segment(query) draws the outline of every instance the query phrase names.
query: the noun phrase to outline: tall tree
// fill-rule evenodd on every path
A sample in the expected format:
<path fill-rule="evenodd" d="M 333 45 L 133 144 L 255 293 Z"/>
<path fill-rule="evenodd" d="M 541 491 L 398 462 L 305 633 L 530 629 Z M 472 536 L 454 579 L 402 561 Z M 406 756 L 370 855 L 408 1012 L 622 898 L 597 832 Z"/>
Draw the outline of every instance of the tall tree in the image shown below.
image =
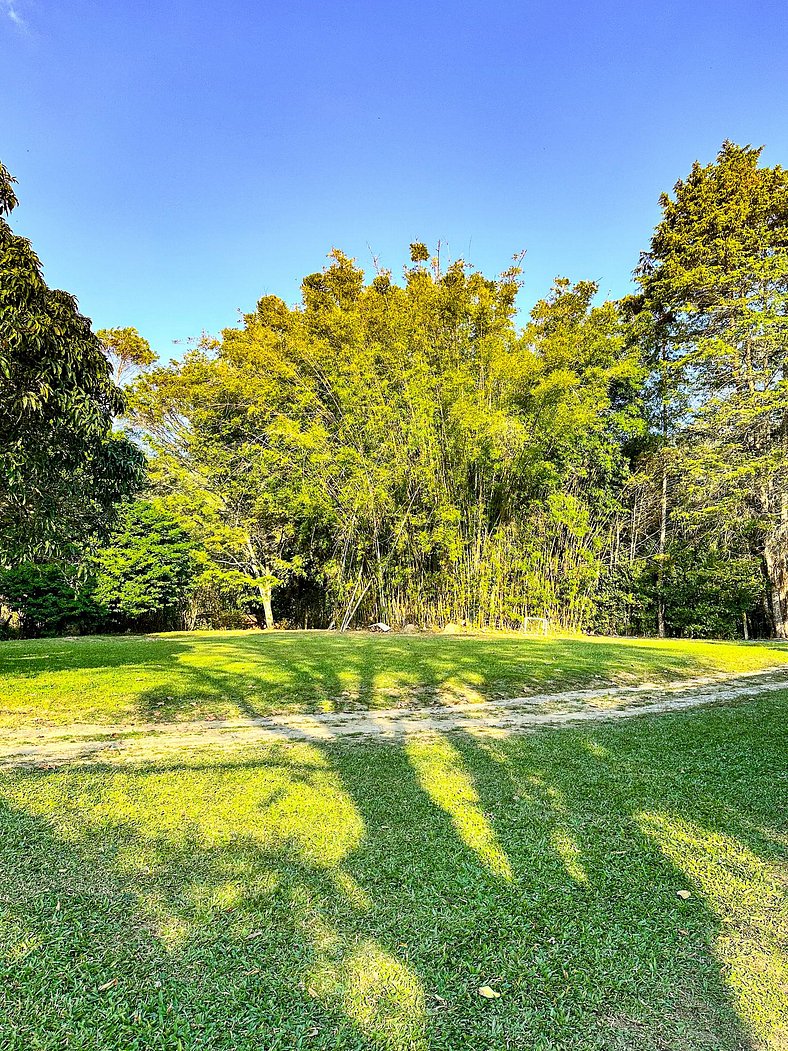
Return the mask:
<path fill-rule="evenodd" d="M 653 319 L 659 394 L 666 411 L 672 411 L 681 439 L 680 461 L 675 466 L 685 524 L 744 553 L 750 548 L 762 557 L 769 584 L 774 632 L 784 638 L 788 613 L 788 242 L 788 171 L 759 166 L 761 150 L 726 142 L 713 165 L 694 165 L 689 176 L 661 199 L 662 217 L 638 270 L 643 307 Z M 666 474 L 662 489 L 667 500 Z"/>
<path fill-rule="evenodd" d="M 215 358 L 212 346 L 206 345 L 177 362 L 141 375 L 130 393 L 131 415 L 153 453 L 152 480 L 156 490 L 204 548 L 213 562 L 208 576 L 212 585 L 236 594 L 265 627 L 274 627 L 272 592 L 297 566 L 289 556 L 288 540 L 293 526 L 280 495 L 295 479 L 289 480 L 272 460 L 270 442 L 262 419 L 250 409 L 269 386 L 268 377 L 248 374 L 221 357 Z"/>
<path fill-rule="evenodd" d="M 30 558 L 55 555 L 80 545 L 87 537 L 109 524 L 116 501 L 141 483 L 144 457 L 122 434 L 112 434 L 112 418 L 123 410 L 123 398 L 111 378 L 111 369 L 88 319 L 79 313 L 75 299 L 65 292 L 49 289 L 42 275 L 41 265 L 29 242 L 13 232 L 6 218 L 18 203 L 8 171 L 0 164 L 0 431 L 3 443 L 0 464 L 0 563 L 14 564 Z"/>
<path fill-rule="evenodd" d="M 122 386 L 128 383 L 143 369 L 150 367 L 157 360 L 157 356 L 146 339 L 140 335 L 135 327 L 117 328 L 99 330 L 96 334 L 113 368 L 113 378 L 116 385 Z"/>
<path fill-rule="evenodd" d="M 184 506 L 200 494 L 202 511 L 191 516 L 222 564 L 273 590 L 281 609 L 305 580 L 321 590 L 326 621 L 341 627 L 368 618 L 438 624 L 457 620 L 476 625 L 517 623 L 526 615 L 545 615 L 574 627 L 585 621 L 619 507 L 615 495 L 627 466 L 621 452 L 622 435 L 638 421 L 637 392 L 642 376 L 636 350 L 625 347 L 618 313 L 614 305 L 592 306 L 596 286 L 559 281 L 551 297 L 538 305 L 524 333 L 513 322 L 519 272 L 516 266 L 492 281 L 457 260 L 445 269 L 416 243 L 402 285 L 381 272 L 370 281 L 342 252 L 333 252 L 329 267 L 303 279 L 301 304 L 292 309 L 273 297 L 264 297 L 239 329 L 226 330 L 220 343 L 140 378 L 132 393 L 135 418 L 156 453 L 157 491 Z"/>

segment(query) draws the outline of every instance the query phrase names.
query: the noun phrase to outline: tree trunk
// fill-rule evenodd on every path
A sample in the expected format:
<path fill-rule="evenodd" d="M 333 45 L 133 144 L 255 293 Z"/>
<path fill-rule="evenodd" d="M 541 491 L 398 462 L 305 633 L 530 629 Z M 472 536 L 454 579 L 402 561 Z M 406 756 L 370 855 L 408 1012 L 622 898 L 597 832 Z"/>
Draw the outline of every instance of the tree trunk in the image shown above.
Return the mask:
<path fill-rule="evenodd" d="M 274 620 L 272 608 L 272 585 L 270 581 L 272 577 L 271 570 L 267 564 L 262 567 L 263 571 L 261 575 L 257 556 L 251 539 L 248 535 L 245 540 L 245 544 L 249 560 L 249 567 L 252 574 L 260 579 L 257 584 L 257 589 L 263 606 L 264 622 L 265 629 L 274 629 Z M 255 617 L 259 625 L 259 617 Z"/>
<path fill-rule="evenodd" d="M 779 530 L 769 538 L 764 548 L 764 557 L 769 585 L 770 609 L 776 637 L 781 638 L 788 637 L 786 625 L 786 610 L 788 610 L 788 575 L 785 556 L 785 535 Z"/>
<path fill-rule="evenodd" d="M 665 638 L 666 633 L 665 622 L 664 579 L 664 562 L 666 542 L 667 496 L 667 468 L 663 461 L 660 518 L 659 555 L 657 585 L 657 618 L 658 634 L 660 638 Z"/>
<path fill-rule="evenodd" d="M 272 608 L 272 588 L 270 584 L 260 584 L 258 588 L 261 598 L 263 606 L 265 629 L 274 629 L 274 620 Z"/>
<path fill-rule="evenodd" d="M 769 586 L 770 610 L 774 626 L 775 635 L 779 638 L 788 638 L 788 625 L 785 620 L 788 609 L 788 528 L 788 493 L 782 493 L 780 500 L 780 517 L 778 526 L 765 542 L 763 552 Z"/>

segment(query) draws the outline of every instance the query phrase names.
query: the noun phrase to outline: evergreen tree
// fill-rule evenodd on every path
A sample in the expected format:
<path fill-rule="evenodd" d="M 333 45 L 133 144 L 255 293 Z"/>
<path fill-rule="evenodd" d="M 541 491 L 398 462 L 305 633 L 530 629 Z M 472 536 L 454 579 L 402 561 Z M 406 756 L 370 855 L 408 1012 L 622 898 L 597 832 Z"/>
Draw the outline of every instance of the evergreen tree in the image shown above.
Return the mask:
<path fill-rule="evenodd" d="M 768 579 L 774 632 L 785 637 L 788 611 L 788 491 L 786 484 L 788 455 L 788 171 L 758 166 L 761 150 L 725 143 L 713 165 L 695 164 L 688 178 L 677 183 L 672 196 L 662 195 L 662 218 L 637 273 L 642 292 L 641 306 L 652 318 L 652 353 L 658 414 L 671 421 L 662 429 L 665 447 L 674 451 L 662 459 L 664 501 L 661 528 L 664 539 L 669 469 L 680 497 L 675 502 L 676 526 L 740 556 L 755 554 L 762 558 Z"/>
<path fill-rule="evenodd" d="M 186 530 L 156 502 L 138 500 L 124 507 L 120 520 L 107 545 L 100 549 L 91 561 L 91 568 L 94 575 L 93 598 L 111 624 L 146 629 L 157 629 L 178 626 L 178 616 L 184 609 L 197 569 L 194 546 Z"/>

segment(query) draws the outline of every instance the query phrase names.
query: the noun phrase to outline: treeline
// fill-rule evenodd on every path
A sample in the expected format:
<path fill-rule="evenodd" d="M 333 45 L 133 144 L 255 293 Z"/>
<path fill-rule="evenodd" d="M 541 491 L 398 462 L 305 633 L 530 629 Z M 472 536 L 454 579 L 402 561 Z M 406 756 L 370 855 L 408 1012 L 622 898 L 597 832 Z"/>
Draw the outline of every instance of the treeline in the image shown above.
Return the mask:
<path fill-rule="evenodd" d="M 116 517 L 31 559 L 21 543 L 7 544 L 0 585 L 7 616 L 26 631 L 113 630 L 256 624 L 345 628 L 382 620 L 394 625 L 517 627 L 528 617 L 546 617 L 558 629 L 697 636 L 786 635 L 788 492 L 788 173 L 759 166 L 760 150 L 725 143 L 714 164 L 695 167 L 662 201 L 662 218 L 635 271 L 638 293 L 618 302 L 597 303 L 595 283 L 559 281 L 521 327 L 515 313 L 521 262 L 490 280 L 459 259 L 447 264 L 416 242 L 400 283 L 384 270 L 368 280 L 352 260 L 335 250 L 326 269 L 305 278 L 298 307 L 265 296 L 242 325 L 161 367 L 133 329 L 98 333 L 125 392 L 122 438 L 147 453 L 147 479 L 136 500 L 132 483 Z"/>

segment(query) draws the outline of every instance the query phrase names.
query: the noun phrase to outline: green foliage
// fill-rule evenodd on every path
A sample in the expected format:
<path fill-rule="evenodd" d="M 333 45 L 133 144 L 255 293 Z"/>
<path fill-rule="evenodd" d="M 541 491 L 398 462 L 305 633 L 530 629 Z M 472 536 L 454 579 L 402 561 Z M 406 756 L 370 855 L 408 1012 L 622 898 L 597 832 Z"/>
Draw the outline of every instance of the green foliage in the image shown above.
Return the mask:
<path fill-rule="evenodd" d="M 113 366 L 115 383 L 119 386 L 128 381 L 141 370 L 151 366 L 157 359 L 148 342 L 132 327 L 99 330 L 96 334 L 102 345 L 105 354 Z"/>
<path fill-rule="evenodd" d="M 667 634 L 687 638 L 740 638 L 746 633 L 758 634 L 763 628 L 760 609 L 765 593 L 765 582 L 759 559 L 752 557 L 731 557 L 728 553 L 703 547 L 671 546 L 662 557 L 644 558 L 620 563 L 602 578 L 595 611 L 594 628 L 605 634 L 623 633 L 641 635 L 653 634 L 655 627 L 655 610 L 660 592 L 664 601 Z"/>
<path fill-rule="evenodd" d="M 144 630 L 180 627 L 189 622 L 195 591 L 200 582 L 200 555 L 185 529 L 156 503 L 142 500 L 126 505 L 106 545 L 76 565 L 52 562 L 39 564 L 26 563 L 0 571 L 0 605 L 6 610 L 5 629 L 15 628 L 22 635 L 56 634 L 125 629 Z"/>
<path fill-rule="evenodd" d="M 596 286 L 559 281 L 551 297 L 536 307 L 527 330 L 518 334 L 513 319 L 519 272 L 515 267 L 491 281 L 457 260 L 443 272 L 437 262 L 406 271 L 404 288 L 376 278 L 369 285 L 351 259 L 335 251 L 325 271 L 304 278 L 302 306 L 292 309 L 273 297 L 263 298 L 240 330 L 227 330 L 220 344 L 188 355 L 183 362 L 142 376 L 131 393 L 133 417 L 157 455 L 152 474 L 158 491 L 199 537 L 219 572 L 233 574 L 282 603 L 305 583 L 322 588 L 324 621 L 342 625 L 367 618 L 420 623 L 517 624 L 525 614 L 547 614 L 570 627 L 581 624 L 587 614 L 620 485 L 627 471 L 621 440 L 638 429 L 637 393 L 643 377 L 636 351 L 625 346 L 620 319 L 614 305 L 592 306 Z"/>
<path fill-rule="evenodd" d="M 108 525 L 116 501 L 140 485 L 143 456 L 124 436 L 111 434 L 112 420 L 123 408 L 122 396 L 110 377 L 110 368 L 88 319 L 80 314 L 73 296 L 48 288 L 42 276 L 41 265 L 27 239 L 14 234 L 5 218 L 17 203 L 9 172 L 0 164 L 0 432 L 4 441 L 0 466 L 0 565 L 19 563 L 41 556 L 72 555 L 92 534 Z"/>
<path fill-rule="evenodd" d="M 696 162 L 688 178 L 676 184 L 673 197 L 662 195 L 663 216 L 637 274 L 643 293 L 638 305 L 650 319 L 653 408 L 667 453 L 659 470 L 668 471 L 675 485 L 669 509 L 674 540 L 685 537 L 692 546 L 723 546 L 737 560 L 759 555 L 769 578 L 774 630 L 784 635 L 788 604 L 788 566 L 786 562 L 788 515 L 788 171 L 759 167 L 760 150 L 725 142 L 715 163 L 703 167 Z"/>
<path fill-rule="evenodd" d="M 138 628 L 159 628 L 177 625 L 178 614 L 184 610 L 197 570 L 193 544 L 187 532 L 155 502 L 139 500 L 126 506 L 108 545 L 98 551 L 93 561 L 95 580 L 93 593 L 96 603 L 101 606 L 110 622 L 118 626 L 132 625 Z"/>
<path fill-rule="evenodd" d="M 667 592 L 668 626 L 671 634 L 693 638 L 721 638 L 741 637 L 743 633 L 743 617 L 756 606 L 764 592 L 764 577 L 758 560 L 751 557 L 733 557 L 706 549 L 694 550 L 688 546 L 667 551 L 668 564 L 665 584 Z"/>
<path fill-rule="evenodd" d="M 18 630 L 25 635 L 78 633 L 97 626 L 100 613 L 93 600 L 89 581 L 84 580 L 78 567 L 59 563 L 34 564 L 24 563 L 0 571 L 0 606 L 7 612 L 3 620 L 6 631 L 11 625 L 11 614 L 15 619 Z"/>
<path fill-rule="evenodd" d="M 0 424 L 7 420 L 12 440 L 0 474 L 0 565 L 46 553 L 85 565 L 85 552 L 110 522 L 113 502 L 136 485 L 140 459 L 124 433 L 109 434 L 111 419 L 124 402 L 109 374 L 108 354 L 128 401 L 125 419 L 153 455 L 148 476 L 158 511 L 181 533 L 163 543 L 190 547 L 190 572 L 147 586 L 144 559 L 137 583 L 106 583 L 106 600 L 118 624 L 181 620 L 185 626 L 247 623 L 347 627 L 376 620 L 432 626 L 517 627 L 529 616 L 546 616 L 556 628 L 687 635 L 788 634 L 788 172 L 760 166 L 760 150 L 725 143 L 713 164 L 698 165 L 661 200 L 662 218 L 636 273 L 640 292 L 618 303 L 598 303 L 596 284 L 559 278 L 521 328 L 515 318 L 521 259 L 493 280 L 415 240 L 400 283 L 380 269 L 370 281 L 352 259 L 334 250 L 325 269 L 304 277 L 298 306 L 265 295 L 242 323 L 164 366 L 133 327 L 92 332 L 70 297 L 47 290 L 31 248 L 0 219 L 0 392 Z M 111 576 L 128 556 L 127 540 L 117 539 L 101 555 Z M 7 213 L 15 202 L 11 181 L 2 170 L 0 202 Z"/>

